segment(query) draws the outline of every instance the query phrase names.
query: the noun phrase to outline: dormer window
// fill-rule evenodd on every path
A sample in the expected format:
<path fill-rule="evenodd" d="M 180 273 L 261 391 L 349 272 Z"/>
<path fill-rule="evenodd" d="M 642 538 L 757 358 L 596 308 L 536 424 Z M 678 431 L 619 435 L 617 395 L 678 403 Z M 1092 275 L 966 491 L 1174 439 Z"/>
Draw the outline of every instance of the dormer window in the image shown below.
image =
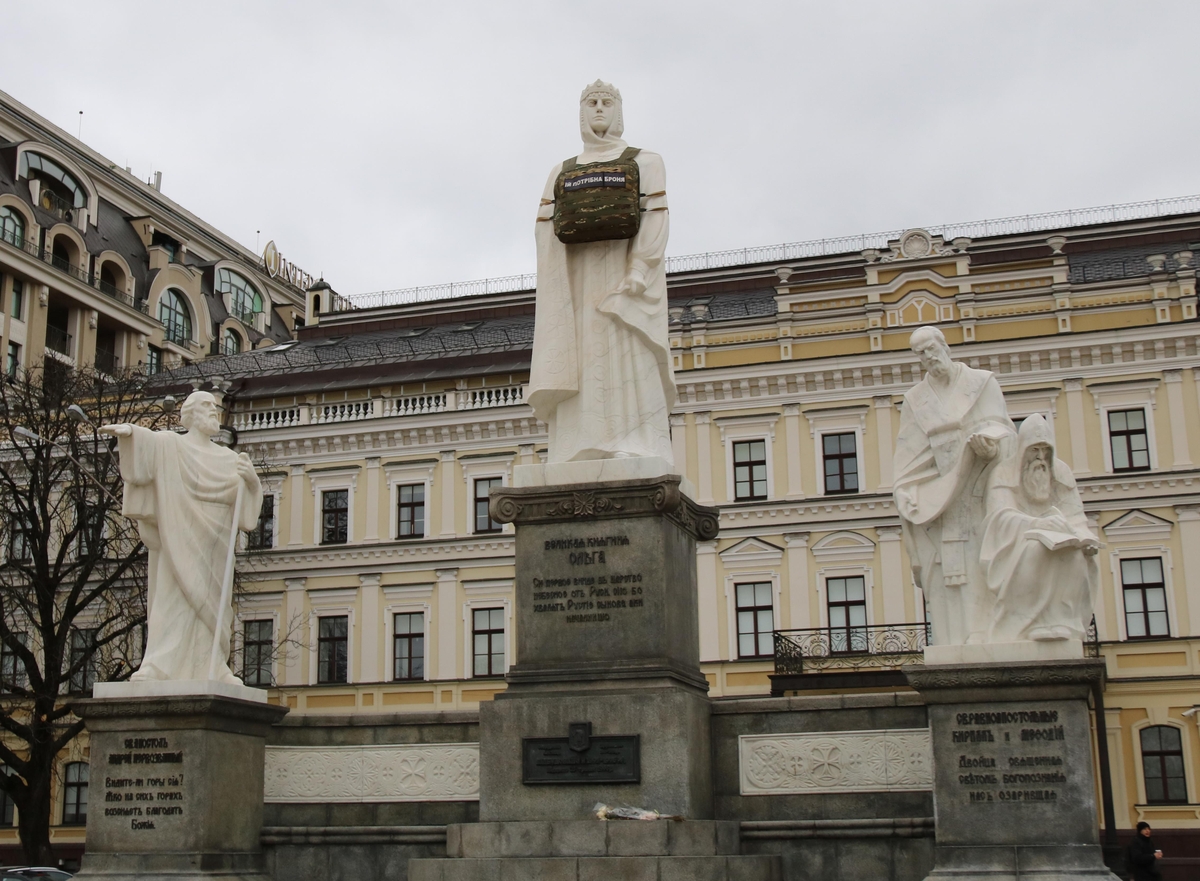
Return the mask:
<path fill-rule="evenodd" d="M 192 325 L 191 314 L 184 295 L 173 289 L 167 289 L 159 300 L 158 319 L 164 326 L 166 339 L 177 344 L 185 344 L 192 339 Z"/>
<path fill-rule="evenodd" d="M 242 341 L 241 337 L 236 331 L 231 328 L 227 328 L 223 333 L 221 351 L 224 356 L 235 355 L 241 352 L 242 346 Z"/>
<path fill-rule="evenodd" d="M 32 152 L 25 152 L 21 154 L 18 178 L 30 178 L 38 180 L 41 184 L 38 200 L 40 207 L 69 220 L 68 214 L 85 206 L 88 200 L 87 193 L 77 179 L 53 160 Z"/>
<path fill-rule="evenodd" d="M 263 312 L 263 297 L 250 282 L 238 273 L 222 267 L 217 272 L 217 293 L 229 296 L 230 313 L 244 323 L 250 325 L 254 324 L 255 316 Z"/>
<path fill-rule="evenodd" d="M 162 247 L 167 253 L 169 262 L 174 263 L 178 262 L 177 258 L 180 248 L 180 244 L 173 238 L 158 231 L 154 231 L 152 238 L 152 246 Z"/>
<path fill-rule="evenodd" d="M 0 206 L 0 239 L 19 248 L 23 247 L 25 232 L 25 222 L 23 216 L 8 206 Z"/>

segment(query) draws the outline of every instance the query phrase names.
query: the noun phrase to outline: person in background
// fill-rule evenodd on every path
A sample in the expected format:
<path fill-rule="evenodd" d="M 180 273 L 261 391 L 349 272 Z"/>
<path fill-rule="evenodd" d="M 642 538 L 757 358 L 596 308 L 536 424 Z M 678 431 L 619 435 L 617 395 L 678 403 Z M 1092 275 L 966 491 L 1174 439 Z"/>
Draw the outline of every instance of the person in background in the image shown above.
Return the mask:
<path fill-rule="evenodd" d="M 1137 824 L 1135 837 L 1127 849 L 1126 867 L 1133 881 L 1161 881 L 1162 876 L 1158 864 L 1163 855 L 1153 841 L 1151 826 L 1144 821 Z"/>

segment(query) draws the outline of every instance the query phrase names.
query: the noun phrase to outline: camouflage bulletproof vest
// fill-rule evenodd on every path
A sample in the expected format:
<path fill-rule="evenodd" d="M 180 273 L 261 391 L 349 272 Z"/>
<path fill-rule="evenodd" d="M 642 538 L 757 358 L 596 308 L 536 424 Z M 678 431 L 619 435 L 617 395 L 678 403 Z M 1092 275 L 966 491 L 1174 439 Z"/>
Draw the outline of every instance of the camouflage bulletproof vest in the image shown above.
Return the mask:
<path fill-rule="evenodd" d="M 574 157 L 566 160 L 554 186 L 554 232 L 560 241 L 568 244 L 633 238 L 638 231 L 640 224 L 640 169 L 634 158 L 641 149 L 629 147 L 613 161 L 577 165 Z"/>

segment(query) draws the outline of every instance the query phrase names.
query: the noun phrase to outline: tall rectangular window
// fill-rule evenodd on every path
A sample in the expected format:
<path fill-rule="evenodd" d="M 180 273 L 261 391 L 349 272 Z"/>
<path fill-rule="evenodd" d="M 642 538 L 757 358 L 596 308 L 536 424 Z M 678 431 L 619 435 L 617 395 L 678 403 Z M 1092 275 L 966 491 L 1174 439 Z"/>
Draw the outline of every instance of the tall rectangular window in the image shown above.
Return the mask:
<path fill-rule="evenodd" d="M 833 434 L 822 435 L 825 489 L 825 494 L 854 493 L 859 492 L 859 480 L 855 432 Z"/>
<path fill-rule="evenodd" d="M 504 608 L 499 608 L 473 609 L 473 653 L 474 657 L 473 674 L 476 677 L 502 676 L 504 672 L 505 644 L 504 621 Z"/>
<path fill-rule="evenodd" d="M 267 494 L 263 498 L 259 521 L 254 529 L 248 533 L 248 548 L 253 549 L 270 549 L 274 546 L 275 524 L 275 495 Z"/>
<path fill-rule="evenodd" d="M 397 485 L 397 538 L 423 537 L 425 528 L 425 484 Z"/>
<path fill-rule="evenodd" d="M 493 477 L 491 478 L 482 478 L 474 480 L 474 507 L 475 533 L 500 532 L 503 524 L 491 519 L 489 512 L 489 495 L 491 488 L 502 486 L 502 478 Z"/>
<path fill-rule="evenodd" d="M 32 555 L 34 530 L 28 518 L 17 513 L 9 519 L 8 532 L 8 561 L 27 563 L 32 560 Z"/>
<path fill-rule="evenodd" d="M 768 494 L 766 457 L 766 445 L 764 440 L 736 441 L 733 446 L 735 496 L 735 501 L 746 501 L 765 500 Z"/>
<path fill-rule="evenodd" d="M 146 375 L 154 375 L 159 373 L 162 369 L 162 350 L 152 345 L 147 345 L 146 370 Z"/>
<path fill-rule="evenodd" d="M 273 620 L 244 621 L 243 640 L 243 682 L 249 686 L 270 686 L 272 682 Z"/>
<path fill-rule="evenodd" d="M 107 508 L 99 501 L 94 499 L 86 498 L 79 504 L 78 515 L 80 519 L 77 538 L 77 545 L 80 558 L 86 558 L 94 554 L 101 555 L 104 551 L 104 534 L 106 522 Z"/>
<path fill-rule="evenodd" d="M 322 503 L 322 544 L 337 544 L 348 543 L 348 525 L 349 515 L 348 500 L 349 490 L 342 489 L 323 491 L 321 495 Z"/>
<path fill-rule="evenodd" d="M 348 682 L 348 616 L 330 616 L 318 618 L 318 684 Z"/>
<path fill-rule="evenodd" d="M 0 645 L 0 692 L 11 692 L 17 689 L 23 689 L 27 683 L 26 669 L 17 654 L 17 648 L 4 640 Z M 13 636 L 21 646 L 28 646 L 27 633 L 13 633 Z"/>
<path fill-rule="evenodd" d="M 1188 801 L 1181 734 L 1179 729 L 1169 726 L 1153 726 L 1141 730 L 1140 737 L 1147 804 L 1184 804 Z"/>
<path fill-rule="evenodd" d="M 7 792 L 0 790 L 0 815 L 3 825 L 9 827 L 13 826 L 15 821 L 15 802 Z M 6 765 L 0 765 L 0 773 L 7 777 L 16 775 L 15 770 Z"/>
<path fill-rule="evenodd" d="M 62 821 L 63 825 L 85 825 L 87 820 L 89 764 L 85 762 L 73 762 L 66 765 L 64 776 L 64 801 Z"/>
<path fill-rule="evenodd" d="M 1127 637 L 1133 639 L 1170 635 L 1162 562 L 1160 558 L 1122 559 L 1121 568 Z"/>
<path fill-rule="evenodd" d="M 12 284 L 12 294 L 10 314 L 14 320 L 24 320 L 23 315 L 24 293 L 23 282 L 15 277 Z"/>
<path fill-rule="evenodd" d="M 394 616 L 394 656 L 393 680 L 419 680 L 424 678 L 424 613 L 399 613 Z"/>
<path fill-rule="evenodd" d="M 70 667 L 69 689 L 71 694 L 84 694 L 92 688 L 97 678 L 100 660 L 96 645 L 98 630 L 94 628 L 75 628 L 71 632 L 69 663 Z"/>
<path fill-rule="evenodd" d="M 7 347 L 5 366 L 5 375 L 11 379 L 16 379 L 20 366 L 20 345 L 10 341 Z"/>
<path fill-rule="evenodd" d="M 1108 417 L 1113 468 L 1114 472 L 1149 470 L 1150 466 L 1148 436 L 1144 409 L 1137 409 L 1108 411 Z"/>
<path fill-rule="evenodd" d="M 736 612 L 738 625 L 738 653 L 740 658 L 755 658 L 770 657 L 774 655 L 773 631 L 774 627 L 773 614 L 772 585 L 769 581 L 760 583 L 742 584 L 736 585 Z"/>
<path fill-rule="evenodd" d="M 861 576 L 827 578 L 826 584 L 828 599 L 828 617 L 830 633 L 830 650 L 834 652 L 861 652 L 867 650 L 865 579 Z"/>

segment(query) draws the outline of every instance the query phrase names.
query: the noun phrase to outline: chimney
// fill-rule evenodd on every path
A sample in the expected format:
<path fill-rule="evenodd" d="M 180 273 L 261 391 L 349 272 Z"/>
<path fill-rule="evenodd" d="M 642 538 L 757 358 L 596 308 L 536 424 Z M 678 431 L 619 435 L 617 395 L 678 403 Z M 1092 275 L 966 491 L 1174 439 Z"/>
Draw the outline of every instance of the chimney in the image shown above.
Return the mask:
<path fill-rule="evenodd" d="M 156 171 L 154 177 L 154 182 L 153 186 L 156 191 L 161 192 L 162 175 L 162 171 Z"/>

